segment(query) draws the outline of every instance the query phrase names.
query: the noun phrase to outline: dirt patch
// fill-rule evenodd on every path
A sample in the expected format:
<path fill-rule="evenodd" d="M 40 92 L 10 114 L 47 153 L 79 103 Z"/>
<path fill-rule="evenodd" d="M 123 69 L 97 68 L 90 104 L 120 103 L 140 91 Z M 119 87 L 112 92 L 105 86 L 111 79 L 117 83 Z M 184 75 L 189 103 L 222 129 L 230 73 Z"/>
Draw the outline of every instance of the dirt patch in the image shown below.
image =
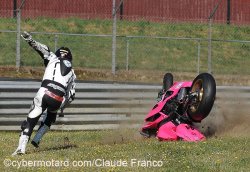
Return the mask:
<path fill-rule="evenodd" d="M 79 68 L 75 68 L 75 72 L 78 80 L 89 81 L 102 81 L 125 82 L 136 82 L 156 84 L 161 84 L 163 76 L 167 72 L 172 72 L 174 77 L 174 81 L 179 81 L 186 80 L 191 81 L 197 76 L 197 72 L 184 72 L 162 71 L 136 70 L 128 70 L 130 71 L 122 70 L 117 70 L 115 76 L 109 69 L 103 70 L 105 69 L 95 69 Z M 44 71 L 44 67 L 22 67 L 18 70 L 13 66 L 0 66 L 0 77 L 15 78 L 38 79 L 42 79 Z M 224 75 L 217 74 L 214 75 L 217 85 L 238 85 L 236 86 L 242 85 L 246 86 L 250 85 L 250 75 Z"/>
<path fill-rule="evenodd" d="M 128 126 L 126 126 L 126 129 L 123 125 L 117 129 L 113 130 L 109 130 L 111 131 L 103 135 L 101 140 L 101 144 L 115 145 L 116 144 L 125 144 L 129 142 L 131 142 L 138 141 L 143 139 L 141 135 L 139 134 L 139 130 L 135 129 L 128 129 Z"/>
<path fill-rule="evenodd" d="M 250 122 L 250 118 L 249 105 L 238 97 L 236 92 L 235 95 L 233 102 L 229 103 L 227 99 L 222 99 L 218 101 L 216 101 L 212 111 L 208 117 L 204 120 L 202 122 L 199 126 L 201 130 L 205 133 L 206 136 L 228 136 L 237 137 L 246 136 L 250 136 L 250 128 L 249 126 Z"/>

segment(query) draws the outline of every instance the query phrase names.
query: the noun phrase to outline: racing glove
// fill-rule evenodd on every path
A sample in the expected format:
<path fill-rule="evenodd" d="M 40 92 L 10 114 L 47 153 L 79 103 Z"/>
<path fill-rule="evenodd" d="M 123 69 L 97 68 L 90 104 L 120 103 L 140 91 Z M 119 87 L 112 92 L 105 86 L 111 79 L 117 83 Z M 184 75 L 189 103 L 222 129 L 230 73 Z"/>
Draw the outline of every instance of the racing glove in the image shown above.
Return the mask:
<path fill-rule="evenodd" d="M 65 109 L 66 106 L 70 104 L 71 104 L 71 103 L 75 98 L 75 89 L 71 89 L 68 93 L 68 96 L 67 94 L 65 98 L 64 96 L 64 99 L 61 105 L 60 109 L 63 109 L 61 110 Z"/>
<path fill-rule="evenodd" d="M 156 97 L 157 102 L 161 101 L 163 94 L 164 96 L 165 90 L 163 89 L 159 91 L 158 94 L 157 99 Z"/>
<path fill-rule="evenodd" d="M 69 101 L 72 102 L 75 98 L 75 89 L 71 89 L 69 92 Z"/>
<path fill-rule="evenodd" d="M 24 31 L 21 35 L 25 41 L 30 42 L 32 41 L 32 37 L 28 32 Z"/>

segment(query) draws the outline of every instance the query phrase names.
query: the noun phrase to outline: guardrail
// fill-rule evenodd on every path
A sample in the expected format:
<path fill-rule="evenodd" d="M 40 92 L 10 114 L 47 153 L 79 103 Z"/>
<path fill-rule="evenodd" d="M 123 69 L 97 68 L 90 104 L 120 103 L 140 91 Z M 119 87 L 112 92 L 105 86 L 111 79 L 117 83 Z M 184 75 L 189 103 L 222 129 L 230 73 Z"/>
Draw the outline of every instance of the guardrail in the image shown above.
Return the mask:
<path fill-rule="evenodd" d="M 143 122 L 144 117 L 150 109 L 154 105 L 157 94 L 161 87 L 160 85 L 131 84 L 113 83 L 89 83 L 77 82 L 76 98 L 70 106 L 65 109 L 64 113 L 64 117 L 57 117 L 57 122 L 50 128 L 56 130 L 87 130 L 110 129 L 121 127 L 139 127 Z M 34 81 L 21 80 L 17 81 L 0 81 L 0 130 L 20 130 L 20 125 L 27 115 L 29 111 L 30 105 L 37 91 L 40 87 L 40 81 Z M 218 107 L 227 104 L 241 104 L 241 109 L 243 105 L 248 108 L 250 100 L 250 87 L 240 87 L 218 86 L 217 89 L 217 96 L 214 111 Z"/>
<path fill-rule="evenodd" d="M 161 86 L 150 85 L 132 84 L 98 83 L 77 83 L 76 94 L 76 98 L 71 105 L 64 110 L 64 117 L 58 117 L 56 122 L 52 127 L 52 129 L 74 130 L 86 130 L 107 129 L 116 128 L 122 125 L 127 125 L 130 127 L 138 126 L 139 121 L 143 122 L 143 118 L 149 109 L 154 104 L 157 91 Z M 37 91 L 40 87 L 40 81 L 0 81 L 0 130 L 19 130 L 21 122 L 26 119 L 26 117 L 29 111 L 30 105 Z"/>

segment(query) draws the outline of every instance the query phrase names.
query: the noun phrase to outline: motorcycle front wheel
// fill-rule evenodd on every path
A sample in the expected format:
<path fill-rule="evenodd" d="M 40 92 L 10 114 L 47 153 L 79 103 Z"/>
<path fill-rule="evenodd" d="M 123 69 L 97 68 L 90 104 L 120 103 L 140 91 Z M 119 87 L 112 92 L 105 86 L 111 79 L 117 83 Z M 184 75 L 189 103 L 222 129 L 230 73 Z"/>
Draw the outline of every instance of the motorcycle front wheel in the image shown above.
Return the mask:
<path fill-rule="evenodd" d="M 213 106 L 215 100 L 216 92 L 216 83 L 214 78 L 211 74 L 207 73 L 204 73 L 200 74 L 193 80 L 191 88 L 191 93 L 192 93 L 196 92 L 198 96 L 197 96 L 195 101 L 191 104 L 187 111 L 187 113 L 190 119 L 195 122 L 199 122 L 208 116 Z"/>

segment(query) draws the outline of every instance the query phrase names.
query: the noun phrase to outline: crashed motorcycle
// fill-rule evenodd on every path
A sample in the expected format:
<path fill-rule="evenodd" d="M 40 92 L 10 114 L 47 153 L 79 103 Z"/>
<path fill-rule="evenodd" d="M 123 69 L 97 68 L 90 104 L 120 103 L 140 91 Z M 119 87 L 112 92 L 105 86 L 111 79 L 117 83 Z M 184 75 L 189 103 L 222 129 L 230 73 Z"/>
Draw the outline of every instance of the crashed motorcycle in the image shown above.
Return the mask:
<path fill-rule="evenodd" d="M 173 75 L 170 73 L 165 73 L 163 80 L 163 88 L 159 95 L 160 99 L 155 106 L 151 109 L 147 115 L 144 120 L 145 122 L 139 133 L 145 137 L 155 137 L 161 141 L 173 141 L 177 140 L 190 141 L 198 141 L 205 140 L 205 136 L 195 127 L 194 123 L 199 123 L 208 116 L 213 106 L 215 100 L 216 94 L 216 83 L 214 78 L 211 74 L 207 73 L 203 73 L 198 75 L 193 81 L 189 81 L 173 82 Z"/>

